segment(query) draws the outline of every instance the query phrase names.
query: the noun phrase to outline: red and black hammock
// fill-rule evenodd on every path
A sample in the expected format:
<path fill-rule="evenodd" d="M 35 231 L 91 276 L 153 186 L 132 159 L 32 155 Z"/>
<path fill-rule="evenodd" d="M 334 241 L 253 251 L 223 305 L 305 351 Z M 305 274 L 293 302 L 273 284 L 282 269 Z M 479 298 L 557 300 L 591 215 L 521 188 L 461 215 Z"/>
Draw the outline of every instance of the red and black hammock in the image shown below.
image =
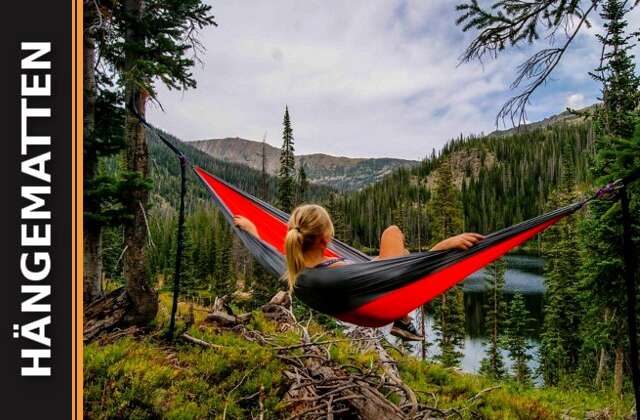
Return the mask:
<path fill-rule="evenodd" d="M 393 322 L 441 294 L 475 272 L 583 206 L 584 200 L 490 234 L 468 250 L 454 250 L 416 253 L 406 256 L 382 260 L 373 260 L 368 256 L 336 239 L 331 242 L 325 253 L 326 257 L 345 257 L 356 263 L 332 268 L 316 268 L 303 271 L 298 278 L 294 290 L 295 295 L 312 308 L 341 320 L 362 326 L 377 327 Z M 259 263 L 276 276 L 285 275 L 284 240 L 287 230 L 288 214 L 253 196 L 236 188 L 199 167 L 194 166 L 194 171 L 208 188 L 224 216 Z M 245 216 L 256 225 L 260 239 L 234 226 L 232 220 L 235 215 Z"/>

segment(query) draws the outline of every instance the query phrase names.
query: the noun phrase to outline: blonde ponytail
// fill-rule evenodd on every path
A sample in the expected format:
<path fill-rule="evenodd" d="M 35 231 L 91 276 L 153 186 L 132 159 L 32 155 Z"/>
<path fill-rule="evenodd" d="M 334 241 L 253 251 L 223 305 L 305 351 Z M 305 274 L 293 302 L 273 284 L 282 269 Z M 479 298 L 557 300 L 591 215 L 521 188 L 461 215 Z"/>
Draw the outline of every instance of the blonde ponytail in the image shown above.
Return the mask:
<path fill-rule="evenodd" d="M 317 243 L 318 238 L 328 234 L 332 236 L 334 232 L 333 225 L 329 215 L 325 209 L 318 205 L 308 204 L 297 207 L 292 213 L 288 225 L 288 231 L 285 240 L 285 249 L 287 269 L 287 278 L 290 292 L 294 287 L 298 276 L 305 268 L 305 264 L 304 253 Z"/>
<path fill-rule="evenodd" d="M 303 250 L 304 237 L 299 229 L 289 229 L 285 239 L 285 248 L 287 268 L 287 278 L 290 292 L 292 291 L 298 274 L 305 268 L 305 264 Z"/>

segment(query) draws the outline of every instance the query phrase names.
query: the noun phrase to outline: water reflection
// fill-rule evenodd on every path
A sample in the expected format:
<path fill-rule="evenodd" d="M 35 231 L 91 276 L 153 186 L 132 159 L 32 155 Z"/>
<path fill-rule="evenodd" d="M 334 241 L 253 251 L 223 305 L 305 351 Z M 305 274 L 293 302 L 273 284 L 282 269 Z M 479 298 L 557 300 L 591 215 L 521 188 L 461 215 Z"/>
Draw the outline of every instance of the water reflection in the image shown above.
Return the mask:
<path fill-rule="evenodd" d="M 531 353 L 534 357 L 529 364 L 534 371 L 538 366 L 537 356 L 539 345 L 539 336 L 542 324 L 543 294 L 545 290 L 543 272 L 543 260 L 537 257 L 514 255 L 503 258 L 507 263 L 507 269 L 505 273 L 505 296 L 508 303 L 515 292 L 521 292 L 524 296 L 526 305 L 532 317 L 531 326 L 532 334 L 528 337 L 531 347 Z M 461 366 L 464 371 L 477 372 L 486 351 L 487 332 L 484 325 L 485 311 L 485 304 L 487 300 L 487 286 L 483 269 L 470 277 L 463 283 L 465 310 L 465 325 L 466 335 Z M 427 342 L 431 344 L 427 350 L 427 357 L 432 358 L 440 352 L 435 343 L 435 333 L 433 329 L 433 320 L 427 313 L 426 322 L 426 330 Z M 412 347 L 417 356 L 421 355 L 421 343 L 415 343 Z M 504 363 L 509 369 L 512 363 L 507 354 L 503 352 Z M 415 320 L 419 320 L 419 315 L 415 312 L 413 316 Z"/>

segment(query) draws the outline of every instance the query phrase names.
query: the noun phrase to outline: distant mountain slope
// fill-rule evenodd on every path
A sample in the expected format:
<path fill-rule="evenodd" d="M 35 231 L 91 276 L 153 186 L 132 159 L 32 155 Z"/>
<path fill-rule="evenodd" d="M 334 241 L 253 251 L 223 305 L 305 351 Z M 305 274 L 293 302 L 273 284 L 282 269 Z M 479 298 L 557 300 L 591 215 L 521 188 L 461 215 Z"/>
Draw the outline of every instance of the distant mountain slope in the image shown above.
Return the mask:
<path fill-rule="evenodd" d="M 562 123 L 571 125 L 584 123 L 584 117 L 575 114 L 565 110 L 559 114 L 553 115 L 542 120 L 534 122 L 517 127 L 501 130 L 497 130 L 489 134 L 488 137 L 495 136 L 502 136 L 520 133 L 524 131 L 534 130 L 539 128 L 543 128 Z M 577 110 L 579 112 L 588 112 L 593 110 L 598 104 L 594 104 Z"/>
<path fill-rule="evenodd" d="M 261 172 L 238 163 L 234 163 L 215 158 L 170 134 L 160 130 L 159 131 L 183 152 L 192 163 L 223 179 L 247 192 L 272 203 L 276 202 L 277 179 L 273 176 L 267 175 L 264 185 Z M 159 204 L 167 204 L 175 208 L 179 200 L 180 182 L 180 167 L 175 155 L 167 146 L 163 144 L 154 130 L 147 130 L 151 163 L 151 177 L 153 181 L 152 202 Z M 190 210 L 200 205 L 204 202 L 209 202 L 209 195 L 202 185 L 189 170 L 187 176 L 188 193 L 186 202 Z M 307 192 L 309 200 L 318 201 L 326 199 L 333 190 L 325 185 L 312 185 Z"/>
<path fill-rule="evenodd" d="M 350 191 L 361 189 L 378 181 L 398 168 L 418 166 L 419 162 L 410 160 L 387 158 L 353 158 L 320 154 L 297 155 L 296 162 L 304 165 L 308 178 L 312 183 L 328 185 L 339 190 Z M 263 146 L 261 142 L 237 138 L 225 138 L 194 141 L 187 143 L 217 159 L 245 165 L 260 171 L 262 167 L 262 154 Z M 279 165 L 280 149 L 267 144 L 265 148 L 265 166 L 268 174 L 276 175 Z"/>

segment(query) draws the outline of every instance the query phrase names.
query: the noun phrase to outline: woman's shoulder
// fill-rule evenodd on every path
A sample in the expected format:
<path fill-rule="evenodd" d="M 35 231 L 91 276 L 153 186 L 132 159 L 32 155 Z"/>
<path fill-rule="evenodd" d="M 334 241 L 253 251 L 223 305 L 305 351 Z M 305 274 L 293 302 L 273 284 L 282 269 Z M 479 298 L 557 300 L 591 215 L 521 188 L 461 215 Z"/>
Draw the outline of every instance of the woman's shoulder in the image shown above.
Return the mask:
<path fill-rule="evenodd" d="M 314 268 L 324 268 L 332 266 L 336 266 L 350 264 L 352 263 L 352 261 L 346 258 L 342 257 L 337 257 L 333 258 L 329 258 L 313 267 Z"/>

